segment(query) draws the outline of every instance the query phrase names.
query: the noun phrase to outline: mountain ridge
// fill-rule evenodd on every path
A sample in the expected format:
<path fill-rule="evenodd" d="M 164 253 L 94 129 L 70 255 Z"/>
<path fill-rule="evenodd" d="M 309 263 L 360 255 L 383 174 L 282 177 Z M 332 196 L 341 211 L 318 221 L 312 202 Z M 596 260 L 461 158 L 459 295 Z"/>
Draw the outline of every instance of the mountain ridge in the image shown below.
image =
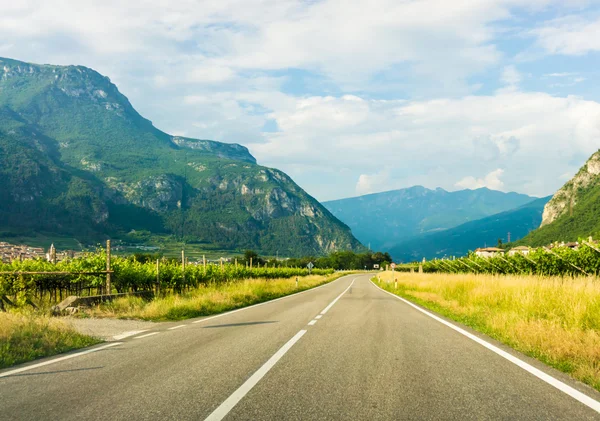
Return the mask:
<path fill-rule="evenodd" d="M 28 230 L 73 235 L 92 240 L 107 236 L 127 238 L 127 232 L 146 231 L 227 249 L 253 248 L 262 252 L 283 255 L 322 254 L 338 250 L 358 250 L 363 248 L 348 228 L 283 172 L 258 165 L 248 149 L 241 145 L 170 135 L 158 129 L 136 111 L 128 100 L 108 78 L 84 66 L 37 65 L 0 57 L 0 174 L 8 182 L 0 186 L 0 231 Z"/>
<path fill-rule="evenodd" d="M 537 198 L 516 193 L 505 193 L 485 188 L 452 192 L 439 188 L 434 190 L 419 186 L 412 187 L 350 198 L 324 202 L 323 205 L 352 229 L 354 235 L 364 244 L 371 244 L 373 249 L 387 250 L 402 242 L 425 233 L 448 229 L 469 221 L 475 220 L 524 205 Z"/>
<path fill-rule="evenodd" d="M 495 246 L 498 239 L 506 243 L 509 231 L 513 240 L 518 240 L 526 236 L 531 231 L 537 228 L 541 222 L 544 208 L 551 196 L 534 200 L 518 208 L 503 212 L 465 223 L 460 225 L 440 232 L 432 233 L 413 238 L 390 249 L 390 253 L 396 259 L 405 262 L 419 260 L 423 258 L 429 259 L 453 256 L 463 256 L 479 247 L 490 246 Z"/>

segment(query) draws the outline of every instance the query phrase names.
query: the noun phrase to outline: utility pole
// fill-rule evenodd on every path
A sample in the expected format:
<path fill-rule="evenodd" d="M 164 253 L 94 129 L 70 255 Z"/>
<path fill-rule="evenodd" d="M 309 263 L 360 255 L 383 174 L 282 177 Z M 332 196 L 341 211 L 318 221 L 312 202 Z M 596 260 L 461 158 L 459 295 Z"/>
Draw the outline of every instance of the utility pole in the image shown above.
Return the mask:
<path fill-rule="evenodd" d="M 511 241 L 511 232 L 508 232 L 507 237 L 507 242 L 510 243 Z"/>

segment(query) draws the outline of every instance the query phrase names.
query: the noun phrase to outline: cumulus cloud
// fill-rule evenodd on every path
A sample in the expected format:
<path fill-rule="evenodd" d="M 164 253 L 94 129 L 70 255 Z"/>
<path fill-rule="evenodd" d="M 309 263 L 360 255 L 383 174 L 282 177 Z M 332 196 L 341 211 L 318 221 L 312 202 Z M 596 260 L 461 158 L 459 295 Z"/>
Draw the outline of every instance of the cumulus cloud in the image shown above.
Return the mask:
<path fill-rule="evenodd" d="M 504 170 L 499 168 L 489 173 L 483 178 L 476 178 L 472 176 L 468 176 L 457 182 L 455 186 L 462 189 L 476 189 L 485 187 L 494 190 L 498 190 L 502 191 L 504 187 L 504 182 L 499 178 L 504 174 Z"/>
<path fill-rule="evenodd" d="M 262 162 L 283 166 L 302 163 L 313 165 L 310 174 L 292 174 L 300 178 L 317 183 L 321 167 L 332 165 L 354 171 L 357 175 L 376 174 L 381 167 L 390 168 L 389 176 L 396 184 L 407 185 L 418 183 L 431 187 L 455 188 L 455 182 L 475 173 L 486 173 L 490 167 L 504 169 L 504 189 L 540 195 L 552 193 L 560 185 L 556 175 L 576 171 L 576 165 L 570 164 L 570 156 L 589 155 L 596 150 L 600 136 L 600 103 L 575 97 L 561 98 L 542 93 L 504 92 L 489 96 L 471 96 L 460 99 L 439 99 L 426 101 L 352 100 L 342 97 L 313 97 L 292 102 L 270 114 L 280 128 L 280 132 L 267 134 L 264 141 L 251 144 L 251 148 Z M 333 194 L 349 195 L 354 192 L 339 190 Z M 362 185 L 368 186 L 370 178 L 364 178 Z M 500 185 L 489 182 L 490 188 Z"/>
<path fill-rule="evenodd" d="M 531 31 L 531 34 L 537 37 L 537 44 L 551 54 L 578 55 L 582 55 L 594 51 L 600 51 L 600 19 L 591 19 L 578 16 L 567 16 L 545 22 L 541 27 Z"/>
<path fill-rule="evenodd" d="M 504 67 L 501 78 L 501 80 L 504 84 L 508 86 L 515 87 L 521 82 L 522 78 L 521 74 L 518 71 L 514 65 L 511 65 Z"/>
<path fill-rule="evenodd" d="M 0 4 L 0 52 L 5 56 L 34 62 L 87 65 L 110 77 L 140 112 L 165 131 L 247 145 L 262 164 L 282 168 L 318 199 L 329 199 L 377 190 L 418 184 L 453 189 L 457 181 L 486 174 L 493 168 L 502 168 L 503 189 L 544 195 L 557 188 L 559 174 L 576 172 L 579 158 L 596 150 L 599 136 L 600 104 L 573 96 L 557 97 L 541 92 L 522 92 L 523 76 L 501 50 L 500 36 L 513 28 L 515 14 L 558 10 L 557 16 L 571 13 L 565 0 L 425 0 L 415 1 L 375 0 L 366 8 L 362 0 L 217 0 L 168 2 L 161 0 L 79 0 L 76 7 L 65 0 L 25 0 Z M 542 23 L 534 31 L 525 30 L 545 52 L 560 54 L 581 54 L 599 49 L 594 18 L 572 16 Z M 582 83 L 580 75 L 570 75 L 563 83 Z M 277 130 L 263 130 L 268 120 Z M 500 78 L 488 78 L 490 72 Z"/>
<path fill-rule="evenodd" d="M 389 177 L 389 172 L 386 170 L 373 174 L 361 174 L 358 179 L 356 186 L 356 194 L 361 195 L 367 194 L 375 192 L 384 191 L 388 187 Z"/>

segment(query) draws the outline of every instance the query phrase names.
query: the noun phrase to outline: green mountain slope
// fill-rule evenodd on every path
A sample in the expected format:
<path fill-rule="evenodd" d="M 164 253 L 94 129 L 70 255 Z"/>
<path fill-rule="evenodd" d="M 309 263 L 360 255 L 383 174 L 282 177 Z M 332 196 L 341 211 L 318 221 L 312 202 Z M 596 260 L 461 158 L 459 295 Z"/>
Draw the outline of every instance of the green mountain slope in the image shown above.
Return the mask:
<path fill-rule="evenodd" d="M 362 248 L 349 229 L 281 171 L 260 166 L 246 148 L 239 145 L 171 136 L 155 128 L 150 121 L 140 116 L 109 79 L 90 69 L 79 66 L 35 65 L 0 57 L 0 177 L 0 232 L 41 232 L 73 236 L 88 242 L 109 236 L 125 238 L 131 230 L 142 230 L 228 249 L 254 248 L 263 252 L 284 255 L 319 254 L 339 250 L 358 250 Z"/>
<path fill-rule="evenodd" d="M 469 222 L 447 230 L 414 238 L 391 248 L 390 253 L 397 261 L 407 262 L 425 259 L 440 258 L 447 256 L 462 256 L 479 247 L 488 246 L 495 246 L 498 239 L 502 239 L 506 243 L 508 232 L 511 232 L 511 240 L 517 240 L 525 236 L 541 224 L 544 207 L 551 197 L 535 200 L 519 208 Z"/>
<path fill-rule="evenodd" d="M 323 204 L 337 217 L 350 226 L 354 235 L 365 245 L 370 243 L 372 249 L 388 250 L 398 244 L 417 236 L 454 227 L 467 222 L 519 207 L 535 199 L 529 196 L 515 193 L 505 193 L 484 188 L 480 189 L 449 192 L 440 188 L 432 190 L 419 186 L 410 188 L 327 202 Z"/>
<path fill-rule="evenodd" d="M 591 157 L 575 176 L 559 190 L 545 207 L 541 226 L 518 243 L 534 246 L 544 246 L 556 241 L 575 241 L 581 237 L 585 238 L 589 236 L 600 237 L 600 150 Z"/>

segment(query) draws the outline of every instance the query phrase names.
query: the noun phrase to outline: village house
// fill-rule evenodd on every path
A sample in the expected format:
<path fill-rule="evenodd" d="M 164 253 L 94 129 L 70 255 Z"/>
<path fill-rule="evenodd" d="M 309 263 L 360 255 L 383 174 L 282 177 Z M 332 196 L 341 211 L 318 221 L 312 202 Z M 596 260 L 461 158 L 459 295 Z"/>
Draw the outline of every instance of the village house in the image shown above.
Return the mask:
<path fill-rule="evenodd" d="M 517 246 L 519 247 L 512 248 L 508 253 L 509 256 L 514 256 L 517 254 L 521 254 L 526 256 L 526 255 L 530 254 L 531 250 L 529 247 L 525 246 Z"/>
<path fill-rule="evenodd" d="M 475 254 L 480 257 L 484 258 L 488 258 L 493 257 L 504 254 L 504 250 L 499 248 L 493 247 L 489 247 L 485 248 L 479 248 L 475 250 Z"/>

